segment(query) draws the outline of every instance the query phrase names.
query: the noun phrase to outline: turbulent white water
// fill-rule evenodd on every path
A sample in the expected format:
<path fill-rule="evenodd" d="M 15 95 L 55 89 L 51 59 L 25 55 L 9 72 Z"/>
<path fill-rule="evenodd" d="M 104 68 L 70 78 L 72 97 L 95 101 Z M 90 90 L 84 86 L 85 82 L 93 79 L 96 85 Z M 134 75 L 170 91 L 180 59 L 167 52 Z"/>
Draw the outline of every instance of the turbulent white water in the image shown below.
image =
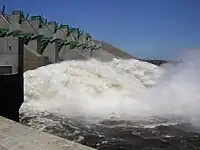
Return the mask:
<path fill-rule="evenodd" d="M 44 111 L 56 112 L 68 116 L 76 116 L 84 115 L 88 116 L 107 117 L 109 114 L 114 113 L 120 115 L 124 113 L 139 115 L 141 109 L 142 103 L 139 99 L 147 90 L 146 86 L 153 84 L 156 79 L 159 75 L 160 69 L 156 66 L 134 60 L 118 60 L 116 59 L 111 62 L 103 63 L 95 60 L 81 61 L 68 61 L 39 68 L 35 70 L 26 72 L 25 75 L 25 105 L 33 109 L 35 108 Z"/>
<path fill-rule="evenodd" d="M 103 119 L 113 115 L 121 117 L 125 116 L 131 118 L 138 117 L 161 116 L 179 116 L 188 118 L 193 122 L 198 123 L 199 112 L 200 108 L 200 88 L 199 84 L 198 73 L 194 71 L 198 66 L 193 63 L 189 63 L 176 67 L 176 69 L 163 69 L 151 64 L 134 60 L 124 60 L 114 59 L 113 61 L 104 63 L 92 59 L 87 61 L 68 61 L 57 64 L 54 64 L 42 67 L 32 71 L 28 71 L 24 74 L 25 80 L 25 102 L 21 110 L 22 112 L 33 111 L 45 111 L 67 116 L 99 117 Z M 159 80 L 157 79 L 163 74 L 165 75 Z M 149 89 L 152 85 L 156 85 L 155 87 Z"/>

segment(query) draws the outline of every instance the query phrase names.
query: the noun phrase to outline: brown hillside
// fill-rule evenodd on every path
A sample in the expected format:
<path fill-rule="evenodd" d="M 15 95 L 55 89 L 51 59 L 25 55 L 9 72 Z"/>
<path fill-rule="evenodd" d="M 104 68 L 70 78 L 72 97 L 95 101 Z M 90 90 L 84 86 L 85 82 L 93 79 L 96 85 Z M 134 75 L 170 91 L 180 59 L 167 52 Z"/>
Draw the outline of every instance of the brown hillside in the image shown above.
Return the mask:
<path fill-rule="evenodd" d="M 116 57 L 120 57 L 125 59 L 129 59 L 134 58 L 135 59 L 137 58 L 129 54 L 114 46 L 105 42 L 96 40 L 96 43 L 98 43 L 102 44 L 102 49 L 116 56 Z"/>

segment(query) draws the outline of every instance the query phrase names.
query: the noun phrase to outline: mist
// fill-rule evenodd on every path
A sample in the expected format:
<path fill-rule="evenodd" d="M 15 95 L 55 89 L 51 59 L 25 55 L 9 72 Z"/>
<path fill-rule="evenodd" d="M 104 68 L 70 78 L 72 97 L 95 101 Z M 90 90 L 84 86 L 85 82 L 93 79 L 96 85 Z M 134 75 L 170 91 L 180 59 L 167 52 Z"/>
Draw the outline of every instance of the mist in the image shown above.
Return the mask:
<path fill-rule="evenodd" d="M 179 59 L 183 61 L 177 65 L 168 65 L 164 66 L 166 72 L 161 76 L 159 80 L 158 85 L 147 91 L 146 95 L 143 99 L 144 103 L 148 105 L 148 108 L 145 113 L 153 116 L 168 117 L 182 117 L 186 121 L 194 124 L 200 126 L 200 84 L 200 59 L 199 61 L 200 52 L 197 50 L 190 50 L 192 51 L 187 50 L 179 56 Z"/>

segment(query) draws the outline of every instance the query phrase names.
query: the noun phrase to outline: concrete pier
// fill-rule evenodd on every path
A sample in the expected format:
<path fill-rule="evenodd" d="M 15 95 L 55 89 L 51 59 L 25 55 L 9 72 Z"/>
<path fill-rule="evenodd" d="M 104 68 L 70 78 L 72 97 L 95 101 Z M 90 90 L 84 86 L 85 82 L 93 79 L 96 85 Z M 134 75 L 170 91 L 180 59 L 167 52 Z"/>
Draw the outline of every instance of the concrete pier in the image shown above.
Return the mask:
<path fill-rule="evenodd" d="M 24 42 L 22 38 L 8 37 L 4 38 L 0 38 L 0 45 L 1 49 L 0 50 L 0 93 L 1 97 L 0 108 L 0 116 L 3 116 L 10 119 L 17 121 L 19 121 L 19 110 L 24 100 L 24 92 L 23 69 L 24 43 L 23 45 Z"/>
<path fill-rule="evenodd" d="M 71 141 L 52 135 L 39 131 L 37 131 L 31 128 L 16 122 L 0 117 L 0 150 L 96 150 L 94 149 Z"/>

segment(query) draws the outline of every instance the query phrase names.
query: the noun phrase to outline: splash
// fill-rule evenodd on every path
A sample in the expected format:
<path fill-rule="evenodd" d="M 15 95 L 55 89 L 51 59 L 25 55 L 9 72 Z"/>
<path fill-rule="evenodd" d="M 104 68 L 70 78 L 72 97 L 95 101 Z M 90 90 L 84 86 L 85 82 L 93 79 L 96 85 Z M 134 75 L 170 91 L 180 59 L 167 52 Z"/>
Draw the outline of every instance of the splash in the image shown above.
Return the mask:
<path fill-rule="evenodd" d="M 42 67 L 32 71 L 28 71 L 24 74 L 25 80 L 25 102 L 23 105 L 22 110 L 45 111 L 56 113 L 67 116 L 82 116 L 106 118 L 111 115 L 120 116 L 124 114 L 138 116 L 144 107 L 142 102 L 140 100 L 141 96 L 147 91 L 147 87 L 153 85 L 161 72 L 161 69 L 153 65 L 135 60 L 124 60 L 114 59 L 113 61 L 105 63 L 91 59 L 87 61 L 68 61 L 57 64 L 54 64 Z"/>
<path fill-rule="evenodd" d="M 183 63 L 175 67 L 170 66 L 162 68 L 156 66 L 148 63 L 135 60 L 125 60 L 115 59 L 110 62 L 100 62 L 92 59 L 87 61 L 68 61 L 57 64 L 54 64 L 42 67 L 32 71 L 28 71 L 24 74 L 25 80 L 25 102 L 22 107 L 21 111 L 32 111 L 49 112 L 65 116 L 74 117 L 80 116 L 87 117 L 95 117 L 103 119 L 113 116 L 123 118 L 139 119 L 143 117 L 159 116 L 164 117 L 178 116 L 183 117 L 193 123 L 198 124 L 199 122 L 200 99 L 199 74 L 199 69 L 198 59 L 194 59 L 193 53 L 189 59 L 185 59 Z"/>

